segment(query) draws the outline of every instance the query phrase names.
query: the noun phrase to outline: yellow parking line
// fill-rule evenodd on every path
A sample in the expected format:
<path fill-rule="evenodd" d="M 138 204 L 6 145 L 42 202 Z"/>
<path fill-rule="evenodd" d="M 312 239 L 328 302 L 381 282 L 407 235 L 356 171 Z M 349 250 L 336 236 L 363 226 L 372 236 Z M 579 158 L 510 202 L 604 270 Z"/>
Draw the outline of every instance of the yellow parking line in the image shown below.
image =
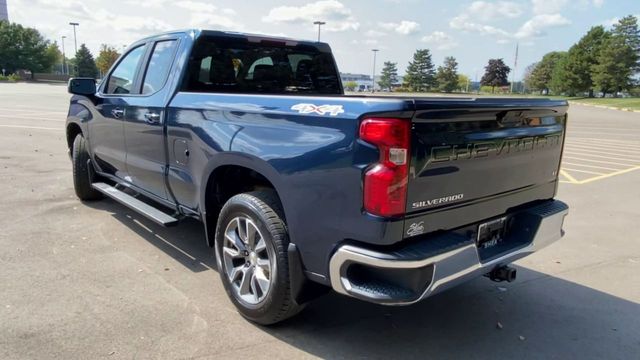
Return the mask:
<path fill-rule="evenodd" d="M 601 166 L 589 165 L 575 163 L 569 162 L 564 162 L 563 160 L 562 165 L 562 166 L 567 165 L 582 167 L 594 168 L 598 169 L 616 171 L 622 170 L 624 169 L 605 167 Z"/>
<path fill-rule="evenodd" d="M 608 153 L 614 152 L 621 153 L 628 153 L 638 155 L 640 155 L 640 149 L 637 150 L 635 149 L 624 150 L 624 149 L 603 146 L 600 145 L 596 146 L 577 144 L 568 143 L 564 145 L 567 147 L 576 148 L 582 150 L 597 151 L 601 149 Z M 599 151 L 602 152 L 604 151 Z"/>
<path fill-rule="evenodd" d="M 570 154 L 591 157 L 600 158 L 626 161 L 634 163 L 640 163 L 640 158 L 636 158 L 617 156 L 606 156 L 588 153 L 580 151 L 567 149 L 564 153 L 566 154 Z"/>
<path fill-rule="evenodd" d="M 640 169 L 640 166 L 636 166 L 631 168 L 612 173 L 606 174 L 599 176 L 583 180 L 577 183 L 581 184 L 584 184 L 603 179 L 627 173 Z"/>
<path fill-rule="evenodd" d="M 580 183 L 576 179 L 565 171 L 561 169 L 560 172 L 561 176 L 562 175 L 570 181 L 568 182 L 575 184 Z"/>
<path fill-rule="evenodd" d="M 617 165 L 629 167 L 630 166 L 634 166 L 635 164 L 627 164 L 611 161 L 596 160 L 570 156 L 563 155 L 564 160 L 565 159 L 570 159 L 584 161 L 588 162 L 601 163 L 613 165 Z"/>
<path fill-rule="evenodd" d="M 599 175 L 605 175 L 605 173 L 593 172 L 594 171 L 580 170 L 576 169 L 564 168 L 565 171 L 577 172 L 584 173 Z"/>

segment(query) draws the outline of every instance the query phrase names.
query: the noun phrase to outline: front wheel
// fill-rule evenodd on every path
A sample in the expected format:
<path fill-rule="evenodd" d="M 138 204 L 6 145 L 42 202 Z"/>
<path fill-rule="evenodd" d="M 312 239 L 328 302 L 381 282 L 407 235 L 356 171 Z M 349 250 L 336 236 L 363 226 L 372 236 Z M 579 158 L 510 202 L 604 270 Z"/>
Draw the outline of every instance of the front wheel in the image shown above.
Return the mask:
<path fill-rule="evenodd" d="M 91 187 L 92 175 L 89 167 L 92 166 L 89 161 L 90 159 L 86 141 L 82 135 L 78 134 L 74 140 L 73 144 L 72 153 L 73 178 L 74 188 L 77 196 L 80 200 L 87 201 L 97 200 L 102 198 L 101 193 Z"/>
<path fill-rule="evenodd" d="M 274 191 L 257 191 L 233 196 L 222 208 L 217 224 L 215 246 L 219 272 L 227 294 L 242 316 L 254 322 L 265 325 L 277 323 L 298 313 L 303 308 L 294 301 L 291 290 L 287 252 L 288 236 L 277 196 Z"/>

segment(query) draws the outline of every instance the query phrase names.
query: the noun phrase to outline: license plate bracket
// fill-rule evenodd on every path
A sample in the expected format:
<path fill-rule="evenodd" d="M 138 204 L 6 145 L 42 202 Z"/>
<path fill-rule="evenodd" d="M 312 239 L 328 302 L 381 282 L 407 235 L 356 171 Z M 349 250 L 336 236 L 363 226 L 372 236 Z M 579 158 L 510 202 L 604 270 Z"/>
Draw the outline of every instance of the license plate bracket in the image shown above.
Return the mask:
<path fill-rule="evenodd" d="M 487 249 L 492 248 L 496 246 L 502 242 L 505 236 L 505 232 L 507 220 L 506 216 L 499 218 L 483 223 L 478 226 L 478 230 L 477 235 L 476 244 L 479 249 Z"/>

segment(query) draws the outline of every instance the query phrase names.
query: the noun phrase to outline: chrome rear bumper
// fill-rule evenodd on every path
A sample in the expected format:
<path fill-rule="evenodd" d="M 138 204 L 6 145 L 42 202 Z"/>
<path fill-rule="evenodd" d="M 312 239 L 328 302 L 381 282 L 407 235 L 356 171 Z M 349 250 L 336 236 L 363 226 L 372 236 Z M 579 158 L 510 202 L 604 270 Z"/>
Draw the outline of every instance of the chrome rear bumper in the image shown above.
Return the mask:
<path fill-rule="evenodd" d="M 417 302 L 433 294 L 489 272 L 498 266 L 505 265 L 528 255 L 560 239 L 563 235 L 562 225 L 565 217 L 568 213 L 568 206 L 560 201 L 551 201 L 516 213 L 518 231 L 511 240 L 514 245 L 503 252 L 488 258 L 483 258 L 473 238 L 459 235 L 454 236 L 450 234 L 424 240 L 424 244 L 416 244 L 404 249 L 383 252 L 352 245 L 343 245 L 335 252 L 330 261 L 330 278 L 333 289 L 340 293 L 376 303 L 391 305 L 405 305 Z"/>

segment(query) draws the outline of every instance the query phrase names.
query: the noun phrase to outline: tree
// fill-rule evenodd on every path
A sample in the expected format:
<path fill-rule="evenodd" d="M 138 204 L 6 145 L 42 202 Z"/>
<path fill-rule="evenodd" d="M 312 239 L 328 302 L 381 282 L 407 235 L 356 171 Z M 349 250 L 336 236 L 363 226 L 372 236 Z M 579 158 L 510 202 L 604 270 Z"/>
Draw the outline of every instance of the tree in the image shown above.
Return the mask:
<path fill-rule="evenodd" d="M 381 74 L 380 79 L 377 84 L 383 89 L 387 88 L 391 91 L 392 86 L 398 83 L 397 63 L 389 62 L 385 62 Z"/>
<path fill-rule="evenodd" d="M 345 89 L 349 91 L 355 91 L 355 90 L 358 85 L 355 81 L 349 81 L 344 84 Z"/>
<path fill-rule="evenodd" d="M 458 74 L 457 79 L 457 89 L 458 89 L 462 92 L 468 92 L 470 84 L 470 78 L 467 76 L 463 74 Z"/>
<path fill-rule="evenodd" d="M 603 97 L 608 93 L 613 92 L 617 97 L 617 92 L 631 87 L 631 76 L 636 63 L 636 57 L 633 49 L 627 43 L 624 37 L 620 35 L 614 35 L 606 40 L 601 49 L 597 57 L 597 63 L 592 66 L 593 80 L 595 87 L 601 91 Z"/>
<path fill-rule="evenodd" d="M 556 70 L 556 66 L 560 60 L 567 56 L 565 52 L 551 52 L 546 54 L 531 72 L 528 81 L 528 86 L 532 89 L 538 90 L 542 93 L 548 93 L 551 86 L 552 76 Z"/>
<path fill-rule="evenodd" d="M 496 86 L 505 86 L 509 84 L 508 77 L 511 70 L 509 66 L 504 63 L 503 59 L 490 59 L 487 66 L 485 66 L 485 73 L 481 80 L 481 84 L 485 86 L 490 86 L 492 89 L 493 94 Z"/>
<path fill-rule="evenodd" d="M 50 44 L 47 48 L 45 53 L 46 61 L 51 64 L 48 69 L 44 69 L 49 72 L 53 72 L 55 65 L 62 64 L 62 54 L 56 42 Z"/>
<path fill-rule="evenodd" d="M 524 84 L 525 92 L 532 87 L 530 87 L 531 76 L 533 72 L 533 70 L 537 67 L 538 63 L 539 62 L 534 62 L 526 67 L 523 74 L 523 80 Z"/>
<path fill-rule="evenodd" d="M 52 57 L 47 56 L 47 50 L 49 43 L 36 29 L 30 28 L 26 28 L 21 25 L 4 21 L 0 21 L 0 68 L 6 69 L 7 73 L 12 73 L 23 68 L 33 73 L 46 71 L 52 67 Z"/>
<path fill-rule="evenodd" d="M 95 78 L 98 74 L 98 70 L 95 62 L 93 56 L 85 44 L 81 44 L 80 48 L 79 48 L 75 58 L 76 76 L 81 77 L 93 77 Z"/>
<path fill-rule="evenodd" d="M 592 66 L 597 64 L 599 54 L 603 43 L 610 37 L 610 33 L 605 30 L 603 26 L 597 26 L 591 28 L 578 42 L 569 49 L 567 58 L 561 65 L 563 70 L 558 73 L 559 77 L 555 81 L 562 83 L 568 93 L 573 94 L 589 91 L 589 97 L 593 97 L 593 89 Z"/>
<path fill-rule="evenodd" d="M 612 32 L 613 36 L 619 36 L 623 37 L 625 44 L 632 48 L 634 55 L 634 71 L 640 71 L 640 29 L 638 25 L 638 20 L 635 16 L 629 15 L 617 21 L 619 23 L 613 25 Z"/>
<path fill-rule="evenodd" d="M 437 80 L 439 90 L 448 93 L 450 93 L 457 89 L 458 89 L 458 79 L 457 68 L 458 64 L 455 58 L 450 56 L 445 58 L 443 66 L 438 67 L 436 78 Z"/>
<path fill-rule="evenodd" d="M 432 59 L 432 55 L 428 49 L 417 49 L 413 56 L 413 61 L 409 62 L 404 79 L 404 87 L 408 88 L 412 91 L 426 91 L 434 87 L 435 87 L 435 71 Z"/>
<path fill-rule="evenodd" d="M 117 60 L 120 55 L 117 50 L 113 47 L 102 43 L 98 57 L 96 59 L 95 63 L 101 75 L 106 74 L 113 64 Z"/>

